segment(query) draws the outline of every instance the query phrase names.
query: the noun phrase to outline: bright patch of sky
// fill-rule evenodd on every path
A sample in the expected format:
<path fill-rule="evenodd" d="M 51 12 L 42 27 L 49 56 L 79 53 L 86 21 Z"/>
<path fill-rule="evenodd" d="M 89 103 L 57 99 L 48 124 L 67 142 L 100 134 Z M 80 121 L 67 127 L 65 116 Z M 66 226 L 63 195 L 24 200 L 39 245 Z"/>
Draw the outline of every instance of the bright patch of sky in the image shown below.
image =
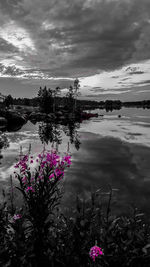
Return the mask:
<path fill-rule="evenodd" d="M 81 86 L 86 93 L 87 90 L 89 95 L 89 92 L 90 88 L 93 88 L 91 92 L 92 96 L 95 92 L 97 95 L 98 91 L 102 94 L 106 93 L 110 93 L 114 94 L 121 93 L 120 89 L 130 88 L 133 86 L 144 86 L 150 84 L 150 60 L 141 63 L 133 64 L 129 65 L 117 70 L 113 71 L 105 72 L 107 71 L 88 77 L 84 77 L 80 78 L 81 84 Z M 104 90 L 104 92 L 100 92 L 100 88 Z M 128 92 L 123 90 L 122 89 L 122 93 Z"/>
<path fill-rule="evenodd" d="M 33 52 L 35 49 L 34 43 L 30 37 L 29 33 L 23 28 L 19 26 L 13 21 L 10 22 L 5 24 L 1 27 L 0 28 L 0 37 L 4 39 L 6 41 L 11 44 L 15 47 L 19 49 L 20 51 L 24 51 Z"/>

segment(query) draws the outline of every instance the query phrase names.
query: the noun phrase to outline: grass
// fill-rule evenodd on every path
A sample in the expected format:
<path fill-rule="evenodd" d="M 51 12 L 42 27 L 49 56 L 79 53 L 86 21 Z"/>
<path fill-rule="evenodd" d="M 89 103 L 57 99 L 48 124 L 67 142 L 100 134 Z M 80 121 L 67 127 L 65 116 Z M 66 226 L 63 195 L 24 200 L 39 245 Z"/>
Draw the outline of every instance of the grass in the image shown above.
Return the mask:
<path fill-rule="evenodd" d="M 144 215 L 135 208 L 129 216 L 116 216 L 112 211 L 112 206 L 113 192 L 111 187 L 108 196 L 107 205 L 103 205 L 103 197 L 100 190 L 91 194 L 91 199 L 84 201 L 77 197 L 76 202 L 76 206 L 72 208 L 72 214 L 63 213 L 60 207 L 60 203 L 62 195 L 63 178 L 64 172 L 66 167 L 71 164 L 69 154 L 62 158 L 55 151 L 46 153 L 40 155 L 35 169 L 31 170 L 30 165 L 31 161 L 36 160 L 29 157 L 21 159 L 15 175 L 18 182 L 14 191 L 13 179 L 11 179 L 11 190 L 9 194 L 9 200 L 5 200 L 6 198 L 4 193 L 4 200 L 0 207 L 0 266 L 5 267 L 39 267 L 44 266 L 61 267 L 65 266 L 72 267 L 80 266 L 81 267 L 93 266 L 128 267 L 146 267 L 150 266 L 150 227 Z M 103 250 L 103 255 L 99 255 L 94 262 L 89 254 L 90 248 L 96 245 Z M 22 197 L 23 202 L 21 208 L 15 203 L 15 194 L 16 190 Z"/>

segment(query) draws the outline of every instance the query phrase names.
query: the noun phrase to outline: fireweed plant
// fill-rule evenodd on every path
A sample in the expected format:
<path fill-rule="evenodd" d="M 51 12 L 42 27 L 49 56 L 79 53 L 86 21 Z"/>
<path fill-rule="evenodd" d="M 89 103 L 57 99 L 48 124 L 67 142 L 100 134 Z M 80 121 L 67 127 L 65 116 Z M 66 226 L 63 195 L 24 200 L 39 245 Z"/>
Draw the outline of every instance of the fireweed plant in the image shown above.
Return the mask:
<path fill-rule="evenodd" d="M 16 170 L 15 172 L 15 176 L 19 181 L 19 186 L 16 187 L 22 194 L 25 202 L 27 213 L 28 224 L 30 225 L 31 233 L 33 237 L 34 247 L 34 251 L 36 258 L 40 262 L 42 261 L 46 266 L 47 262 L 46 257 L 46 252 L 50 249 L 49 244 L 46 244 L 48 239 L 49 227 L 55 227 L 54 219 L 57 206 L 59 205 L 62 194 L 61 189 L 61 184 L 60 182 L 63 178 L 65 169 L 71 165 L 71 156 L 66 152 L 62 158 L 54 149 L 50 151 L 44 151 L 40 154 L 34 159 L 33 156 L 27 155 L 21 156 L 19 162 L 14 166 Z M 21 217 L 21 215 L 14 215 L 14 220 L 19 220 Z M 35 164 L 35 169 L 31 166 Z"/>
<path fill-rule="evenodd" d="M 93 261 L 95 262 L 95 258 L 99 256 L 99 255 L 103 255 L 103 253 L 101 248 L 95 245 L 96 246 L 91 247 L 89 254 Z"/>
<path fill-rule="evenodd" d="M 43 211 L 41 208 L 41 199 L 42 201 L 42 205 L 46 205 L 45 208 L 48 208 L 49 213 L 52 209 L 54 204 L 56 205 L 55 199 L 56 195 L 59 196 L 60 191 L 58 192 L 59 187 L 58 186 L 59 182 L 63 179 L 66 167 L 70 167 L 71 163 L 71 156 L 67 153 L 61 158 L 54 149 L 51 151 L 45 151 L 40 154 L 33 160 L 33 156 L 26 155 L 21 157 L 20 161 L 13 167 L 18 170 L 15 173 L 15 178 L 19 179 L 20 187 L 16 188 L 21 191 L 26 202 L 33 217 L 36 216 L 32 208 L 37 209 L 40 213 L 40 217 L 42 217 Z M 36 168 L 32 168 L 32 163 L 33 165 L 35 160 L 36 164 Z"/>

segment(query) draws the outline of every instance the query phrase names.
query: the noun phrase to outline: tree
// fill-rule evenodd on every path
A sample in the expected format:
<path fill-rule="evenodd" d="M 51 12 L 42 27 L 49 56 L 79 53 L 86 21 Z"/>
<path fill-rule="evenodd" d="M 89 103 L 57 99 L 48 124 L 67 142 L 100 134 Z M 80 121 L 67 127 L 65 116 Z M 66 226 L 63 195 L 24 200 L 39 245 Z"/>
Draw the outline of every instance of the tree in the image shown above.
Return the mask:
<path fill-rule="evenodd" d="M 74 92 L 75 100 L 75 104 L 74 108 L 76 111 L 76 104 L 78 93 L 80 87 L 79 80 L 76 78 L 74 81 Z"/>
<path fill-rule="evenodd" d="M 53 111 L 55 114 L 56 106 L 56 98 L 59 94 L 60 96 L 61 90 L 60 92 L 60 87 L 59 86 L 57 87 L 53 90 L 53 95 L 54 99 L 53 104 Z"/>
<path fill-rule="evenodd" d="M 11 107 L 9 106 L 13 105 L 13 97 L 10 95 L 9 95 L 5 98 L 4 103 L 6 106 L 7 107 Z"/>
<path fill-rule="evenodd" d="M 43 89 L 40 87 L 38 94 L 39 105 L 42 111 L 43 112 L 48 113 L 52 112 L 53 108 L 53 101 L 54 103 L 53 97 L 53 93 L 52 89 L 48 88 L 50 89 L 47 89 L 46 85 Z"/>
<path fill-rule="evenodd" d="M 76 112 L 76 102 L 78 94 L 79 89 L 80 87 L 79 80 L 76 78 L 74 81 L 74 85 L 69 87 L 69 90 L 67 94 L 66 95 L 67 98 L 68 96 L 69 102 L 70 107 L 72 107 L 74 112 L 75 110 Z"/>
<path fill-rule="evenodd" d="M 67 99 L 68 97 L 68 103 L 69 101 L 68 106 L 69 110 L 73 110 L 74 104 L 74 91 L 72 86 L 70 86 L 66 95 Z"/>

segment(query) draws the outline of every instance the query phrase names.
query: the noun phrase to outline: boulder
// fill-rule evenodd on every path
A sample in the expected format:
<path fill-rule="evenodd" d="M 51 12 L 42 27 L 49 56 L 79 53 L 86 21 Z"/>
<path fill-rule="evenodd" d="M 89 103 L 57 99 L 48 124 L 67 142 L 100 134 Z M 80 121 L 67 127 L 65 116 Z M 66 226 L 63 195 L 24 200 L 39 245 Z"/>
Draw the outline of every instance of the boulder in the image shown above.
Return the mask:
<path fill-rule="evenodd" d="M 56 119 L 56 118 L 55 114 L 51 113 L 48 114 L 40 112 L 34 113 L 36 112 L 32 112 L 29 116 L 29 120 L 32 121 L 40 122 L 41 121 L 52 121 Z"/>
<path fill-rule="evenodd" d="M 26 119 L 18 112 L 13 110 L 1 110 L 0 112 L 0 116 L 4 117 L 7 122 L 7 125 L 12 125 L 10 124 L 17 125 L 21 125 L 19 124 L 24 125 L 22 124 L 26 123 Z"/>
<path fill-rule="evenodd" d="M 41 121 L 46 119 L 47 115 L 46 113 L 36 112 L 32 112 L 29 116 L 29 120 L 34 121 Z"/>
<path fill-rule="evenodd" d="M 63 116 L 63 112 L 61 111 L 59 111 L 54 114 L 58 117 L 59 117 Z"/>
<path fill-rule="evenodd" d="M 5 117 L 0 117 L 0 126 L 6 126 L 7 125 L 7 121 Z"/>

